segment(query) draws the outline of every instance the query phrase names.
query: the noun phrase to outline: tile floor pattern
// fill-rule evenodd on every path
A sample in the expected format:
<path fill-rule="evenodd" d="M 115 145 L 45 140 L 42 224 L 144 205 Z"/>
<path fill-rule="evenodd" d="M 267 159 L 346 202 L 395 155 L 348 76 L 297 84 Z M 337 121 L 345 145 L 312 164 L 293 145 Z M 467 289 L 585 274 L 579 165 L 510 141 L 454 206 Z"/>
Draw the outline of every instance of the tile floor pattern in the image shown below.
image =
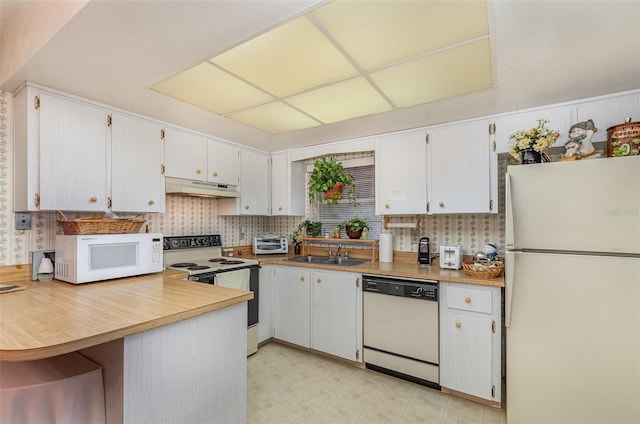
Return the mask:
<path fill-rule="evenodd" d="M 434 423 L 447 424 L 506 424 L 505 409 L 499 409 L 445 394 L 439 391 L 372 371 L 363 369 L 277 343 L 271 342 L 261 347 L 257 353 L 248 358 L 248 391 L 247 424 L 310 423 L 351 423 L 366 424 L 385 423 L 430 424 Z"/>

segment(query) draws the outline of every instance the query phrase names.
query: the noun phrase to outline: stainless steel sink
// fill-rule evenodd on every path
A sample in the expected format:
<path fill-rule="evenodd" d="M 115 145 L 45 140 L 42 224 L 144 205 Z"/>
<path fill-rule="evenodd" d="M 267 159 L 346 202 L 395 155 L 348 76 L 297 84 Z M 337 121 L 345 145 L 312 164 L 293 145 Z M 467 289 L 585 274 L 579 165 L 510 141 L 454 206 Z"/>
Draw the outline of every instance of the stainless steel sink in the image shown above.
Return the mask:
<path fill-rule="evenodd" d="M 322 263 L 329 264 L 345 266 L 354 266 L 359 265 L 368 261 L 361 259 L 355 259 L 339 257 L 330 257 L 332 258 L 328 258 Z"/>
<path fill-rule="evenodd" d="M 315 256 L 300 256 L 302 257 L 289 258 L 288 261 L 307 263 L 323 263 L 328 259 L 327 257 Z"/>
<path fill-rule="evenodd" d="M 355 259 L 340 257 L 313 256 L 312 256 L 302 256 L 288 259 L 288 261 L 298 262 L 305 263 L 310 263 L 331 265 L 350 266 L 355 266 L 367 262 L 367 260 L 361 259 Z"/>

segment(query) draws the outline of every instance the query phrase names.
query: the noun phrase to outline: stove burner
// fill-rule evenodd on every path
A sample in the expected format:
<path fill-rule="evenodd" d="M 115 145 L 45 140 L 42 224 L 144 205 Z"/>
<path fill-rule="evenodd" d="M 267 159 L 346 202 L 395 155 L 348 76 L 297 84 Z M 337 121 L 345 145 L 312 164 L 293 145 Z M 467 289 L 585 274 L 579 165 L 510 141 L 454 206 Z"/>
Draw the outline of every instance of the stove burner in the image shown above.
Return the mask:
<path fill-rule="evenodd" d="M 177 263 L 170 265 L 171 267 L 182 268 L 192 267 L 198 265 L 195 263 L 190 262 L 186 262 L 184 263 Z"/>
<path fill-rule="evenodd" d="M 244 262 L 245 261 L 235 260 L 224 260 L 220 262 L 220 263 L 224 265 L 228 265 L 243 264 Z"/>
<path fill-rule="evenodd" d="M 194 264 L 194 266 L 190 266 L 186 269 L 193 271 L 198 270 L 210 269 L 208 268 L 211 268 L 205 265 L 198 265 Z"/>
<path fill-rule="evenodd" d="M 227 261 L 223 258 L 212 258 L 214 259 L 210 259 L 209 262 L 216 263 L 220 262 L 221 263 Z"/>

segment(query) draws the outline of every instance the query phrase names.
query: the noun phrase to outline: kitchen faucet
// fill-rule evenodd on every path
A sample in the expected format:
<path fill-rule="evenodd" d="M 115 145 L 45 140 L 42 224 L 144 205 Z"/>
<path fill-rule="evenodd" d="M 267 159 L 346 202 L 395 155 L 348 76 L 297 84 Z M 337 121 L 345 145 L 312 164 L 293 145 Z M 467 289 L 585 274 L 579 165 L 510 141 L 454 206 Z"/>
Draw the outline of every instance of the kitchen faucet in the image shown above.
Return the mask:
<path fill-rule="evenodd" d="M 340 253 L 342 248 L 342 245 L 340 244 L 338 244 L 338 248 L 336 253 L 336 257 L 340 257 Z"/>

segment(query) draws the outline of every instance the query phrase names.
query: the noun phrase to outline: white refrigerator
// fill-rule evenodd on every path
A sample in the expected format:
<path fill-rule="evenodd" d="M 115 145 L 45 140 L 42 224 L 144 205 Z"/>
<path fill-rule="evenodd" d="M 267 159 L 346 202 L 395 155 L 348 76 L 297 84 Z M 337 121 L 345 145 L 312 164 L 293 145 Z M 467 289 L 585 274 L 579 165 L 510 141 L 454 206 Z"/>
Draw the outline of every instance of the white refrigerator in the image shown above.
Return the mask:
<path fill-rule="evenodd" d="M 640 423 L 640 156 L 509 166 L 506 177 L 505 325 L 506 329 L 506 412 L 508 424 L 579 423 Z"/>

